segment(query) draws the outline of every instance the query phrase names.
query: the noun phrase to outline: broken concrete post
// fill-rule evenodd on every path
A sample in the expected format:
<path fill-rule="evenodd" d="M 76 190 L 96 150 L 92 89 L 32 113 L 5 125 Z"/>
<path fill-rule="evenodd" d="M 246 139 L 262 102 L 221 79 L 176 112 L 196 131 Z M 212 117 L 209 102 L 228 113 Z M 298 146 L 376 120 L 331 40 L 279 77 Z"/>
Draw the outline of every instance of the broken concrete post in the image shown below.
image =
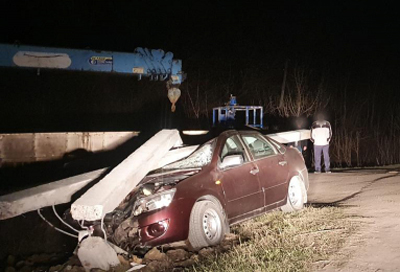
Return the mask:
<path fill-rule="evenodd" d="M 76 220 L 86 220 L 90 221 L 99 220 L 107 213 L 112 211 L 118 206 L 128 193 L 132 191 L 136 186 L 146 175 L 150 171 L 156 167 L 160 160 L 172 147 L 182 145 L 182 140 L 177 130 L 162 130 L 155 135 L 117 166 L 106 176 L 84 194 L 76 201 L 72 204 L 71 209 L 72 217 Z"/>
<path fill-rule="evenodd" d="M 27 212 L 32 211 L 48 206 L 71 202 L 71 196 L 82 188 L 105 172 L 107 168 L 105 168 L 75 176 L 54 182 L 20 191 L 6 195 L 0 197 L 0 220 L 3 220 L 17 216 Z"/>
<path fill-rule="evenodd" d="M 90 271 L 95 268 L 101 269 L 105 271 L 109 271 L 111 267 L 119 266 L 120 262 L 118 258 L 117 253 L 103 238 L 97 237 L 89 237 L 84 239 L 79 246 L 77 255 L 82 265 L 86 271 Z"/>

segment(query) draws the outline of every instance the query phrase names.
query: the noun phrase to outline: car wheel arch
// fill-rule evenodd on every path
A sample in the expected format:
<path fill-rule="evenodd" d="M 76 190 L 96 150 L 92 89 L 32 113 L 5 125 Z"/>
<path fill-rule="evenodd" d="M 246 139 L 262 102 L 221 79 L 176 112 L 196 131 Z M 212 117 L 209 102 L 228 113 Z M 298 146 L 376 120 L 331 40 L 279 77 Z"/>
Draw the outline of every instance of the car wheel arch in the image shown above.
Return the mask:
<path fill-rule="evenodd" d="M 211 201 L 220 207 L 221 211 L 222 211 L 225 218 L 225 223 L 228 229 L 229 230 L 230 230 L 229 225 L 230 227 L 229 221 L 226 210 L 225 209 L 223 205 L 223 202 L 217 197 L 213 195 L 209 194 L 205 194 L 197 199 L 194 204 L 198 202 L 203 201 Z M 194 205 L 191 207 L 193 208 Z"/>
<path fill-rule="evenodd" d="M 220 215 L 219 216 L 222 226 L 221 228 L 222 240 L 225 234 L 230 232 L 230 228 L 228 219 L 225 210 L 222 205 L 220 201 L 216 196 L 210 195 L 203 195 L 196 200 L 192 208 L 192 212 L 190 217 L 189 228 L 189 234 L 187 240 L 187 245 L 193 250 L 198 250 L 204 247 L 210 246 L 212 244 L 202 242 L 201 241 L 199 245 L 199 234 L 202 232 L 198 230 L 198 222 L 192 220 L 192 216 L 196 216 L 193 218 L 197 218 L 197 215 L 199 215 L 199 207 L 202 207 L 200 204 L 204 202 L 206 206 L 206 203 L 212 203 L 215 207 L 214 211 L 219 211 Z M 196 222 L 195 226 L 192 231 L 191 223 Z"/>
<path fill-rule="evenodd" d="M 217 206 L 218 205 L 225 214 L 225 216 L 227 215 L 224 207 L 222 204 L 221 200 L 216 197 L 216 196 L 211 195 L 207 194 L 209 195 L 204 195 L 198 198 L 195 202 L 195 203 L 198 202 L 207 200 L 210 201 L 214 202 Z"/>
<path fill-rule="evenodd" d="M 295 169 L 289 173 L 288 176 L 286 185 L 287 189 L 289 185 L 292 180 L 292 179 L 297 178 L 301 181 L 304 186 L 305 191 L 304 192 L 305 195 L 307 195 L 308 188 L 309 186 L 308 177 L 305 178 L 302 173 L 302 171 L 298 169 Z M 306 198 L 304 203 L 308 202 Z"/>
<path fill-rule="evenodd" d="M 290 179 L 288 183 L 287 190 L 286 202 L 282 207 L 281 205 L 281 210 L 288 212 L 293 211 L 295 211 L 289 203 L 289 187 L 292 182 L 299 182 L 301 193 L 303 198 L 302 200 L 302 204 L 300 209 L 302 209 L 304 204 L 307 203 L 307 190 L 306 190 L 304 181 L 301 175 L 293 175 Z"/>

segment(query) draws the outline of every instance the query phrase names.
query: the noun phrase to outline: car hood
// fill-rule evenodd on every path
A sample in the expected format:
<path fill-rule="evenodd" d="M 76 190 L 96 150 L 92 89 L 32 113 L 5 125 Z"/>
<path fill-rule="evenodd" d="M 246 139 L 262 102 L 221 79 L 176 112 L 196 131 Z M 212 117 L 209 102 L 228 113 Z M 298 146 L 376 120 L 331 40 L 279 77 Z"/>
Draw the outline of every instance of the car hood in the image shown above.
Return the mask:
<path fill-rule="evenodd" d="M 151 174 L 145 177 L 139 184 L 140 185 L 147 184 L 162 185 L 175 184 L 196 174 L 200 172 L 202 168 L 186 168 L 184 169 L 171 169 L 167 170 L 164 172 L 153 174 Z"/>

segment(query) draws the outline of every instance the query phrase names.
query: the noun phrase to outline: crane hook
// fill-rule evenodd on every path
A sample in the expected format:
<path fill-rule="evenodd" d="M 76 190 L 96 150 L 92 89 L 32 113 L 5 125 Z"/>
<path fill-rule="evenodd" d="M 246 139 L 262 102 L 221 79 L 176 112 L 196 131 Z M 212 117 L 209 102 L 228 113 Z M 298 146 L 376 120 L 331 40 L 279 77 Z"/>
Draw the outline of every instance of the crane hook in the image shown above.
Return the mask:
<path fill-rule="evenodd" d="M 171 108 L 171 112 L 175 112 L 176 108 L 176 105 L 175 105 L 181 95 L 181 90 L 177 88 L 173 87 L 168 90 L 168 97 L 170 101 L 172 104 Z"/>

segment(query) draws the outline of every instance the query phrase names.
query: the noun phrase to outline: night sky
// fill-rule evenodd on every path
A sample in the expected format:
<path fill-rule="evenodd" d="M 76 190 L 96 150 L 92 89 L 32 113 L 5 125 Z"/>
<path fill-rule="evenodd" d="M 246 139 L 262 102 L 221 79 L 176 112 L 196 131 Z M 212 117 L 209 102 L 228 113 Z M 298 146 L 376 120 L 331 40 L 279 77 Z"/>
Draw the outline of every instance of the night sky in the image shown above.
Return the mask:
<path fill-rule="evenodd" d="M 203 56 L 231 59 L 246 57 L 256 59 L 266 59 L 271 55 L 293 58 L 301 56 L 305 58 L 331 60 L 338 58 L 342 61 L 351 60 L 375 61 L 385 63 L 398 56 L 399 43 L 397 38 L 399 29 L 399 21 L 397 9 L 387 1 L 212 1 L 170 1 L 166 2 L 132 1 L 12 1 L 2 0 L 1 42 L 63 47 L 96 49 L 132 52 L 135 47 L 160 48 L 174 52 L 176 56 L 185 60 Z"/>
<path fill-rule="evenodd" d="M 222 91 L 216 100 L 222 101 L 229 91 L 236 91 L 240 95 L 245 85 L 254 83 L 253 77 L 278 90 L 282 81 L 284 65 L 287 60 L 290 66 L 300 65 L 308 68 L 315 75 L 326 78 L 331 83 L 329 90 L 336 100 L 336 105 L 340 104 L 342 85 L 349 86 L 348 94 L 354 101 L 369 88 L 369 93 L 379 91 L 380 95 L 387 93 L 391 101 L 397 98 L 400 42 L 398 38 L 399 26 L 398 10 L 389 1 L 159 1 L 81 1 L 77 0 L 55 1 L 15 1 L 2 0 L 0 8 L 2 15 L 0 19 L 1 43 L 17 43 L 29 45 L 122 51 L 131 52 L 137 47 L 158 48 L 173 52 L 175 57 L 183 60 L 184 69 L 188 76 L 187 88 L 191 89 L 191 82 L 207 81 L 209 85 L 220 84 L 217 89 L 223 89 L 224 82 L 234 78 L 228 91 Z M 10 97 L 14 104 L 18 100 L 9 93 L 21 91 L 21 86 L 9 84 L 2 88 L 2 103 Z M 106 82 L 118 88 L 131 84 L 125 78 L 111 78 Z M 10 78 L 26 76 L 33 92 L 37 83 L 31 74 L 12 74 Z M 41 105 L 26 111 L 22 116 L 37 114 L 37 109 L 53 102 L 40 98 Z M 242 95 L 242 101 L 255 102 L 249 96 Z M 52 93 L 56 96 L 64 91 L 58 87 Z M 44 109 L 42 113 L 48 115 L 53 111 Z M 102 78 L 93 78 L 97 82 L 106 79 Z M 15 130 L 16 126 L 10 126 L 9 130 Z M 3 108 L 3 115 L 9 112 Z M 77 78 L 86 76 L 72 75 Z M 116 92 L 117 97 L 123 95 Z"/>

